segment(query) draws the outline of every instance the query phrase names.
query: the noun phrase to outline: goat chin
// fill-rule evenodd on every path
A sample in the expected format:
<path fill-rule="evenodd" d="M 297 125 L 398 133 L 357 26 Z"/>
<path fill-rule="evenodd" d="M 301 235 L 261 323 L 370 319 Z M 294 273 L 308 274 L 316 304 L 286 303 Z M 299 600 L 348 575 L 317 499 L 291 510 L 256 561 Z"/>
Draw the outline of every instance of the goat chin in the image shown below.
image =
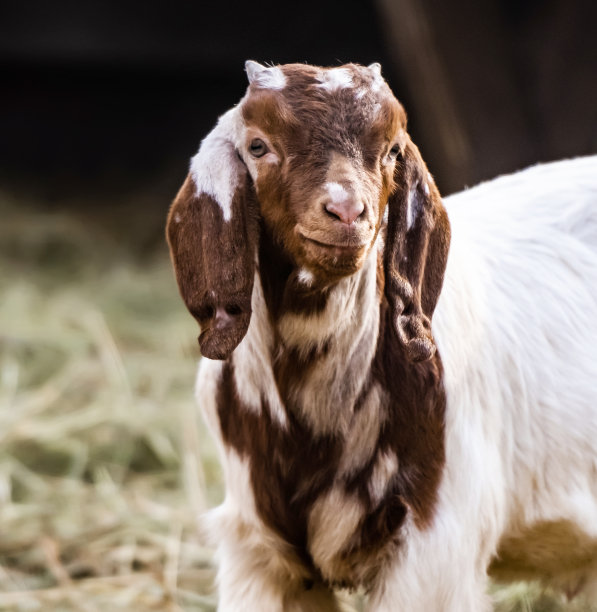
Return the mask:
<path fill-rule="evenodd" d="M 167 234 L 181 295 L 203 330 L 196 396 L 219 447 L 226 480 L 226 501 L 206 516 L 207 533 L 218 550 L 220 611 L 339 611 L 335 588 L 363 588 L 371 611 L 478 612 L 492 609 L 486 590 L 488 573 L 501 580 L 538 579 L 571 595 L 597 593 L 597 213 L 597 156 L 546 164 L 494 180 L 442 200 L 420 154 L 407 133 L 405 113 L 383 80 L 379 64 L 326 69 L 298 64 L 267 67 L 247 61 L 249 88 L 241 103 L 226 113 L 204 140 L 169 214 Z M 338 237 L 348 235 L 357 246 L 342 250 Z M 306 249 L 304 235 L 317 240 Z"/>

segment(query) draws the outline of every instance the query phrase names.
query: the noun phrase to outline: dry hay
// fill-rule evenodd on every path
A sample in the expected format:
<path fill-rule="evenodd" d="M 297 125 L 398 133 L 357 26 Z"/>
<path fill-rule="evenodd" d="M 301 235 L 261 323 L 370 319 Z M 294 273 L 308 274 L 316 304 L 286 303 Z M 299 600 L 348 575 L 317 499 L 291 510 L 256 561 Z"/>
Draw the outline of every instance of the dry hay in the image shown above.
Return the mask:
<path fill-rule="evenodd" d="M 221 498 L 221 477 L 212 442 L 197 417 L 191 393 L 198 354 L 195 324 L 180 302 L 164 247 L 148 249 L 131 243 L 125 230 L 107 232 L 104 225 L 57 214 L 24 212 L 2 200 L 0 235 L 0 590 L 0 610 L 86 611 L 215 610 L 212 553 L 198 535 L 196 516 Z M 516 586 L 496 590 L 499 612 L 534 612 L 580 611 L 582 607 L 565 607 L 535 587 Z"/>

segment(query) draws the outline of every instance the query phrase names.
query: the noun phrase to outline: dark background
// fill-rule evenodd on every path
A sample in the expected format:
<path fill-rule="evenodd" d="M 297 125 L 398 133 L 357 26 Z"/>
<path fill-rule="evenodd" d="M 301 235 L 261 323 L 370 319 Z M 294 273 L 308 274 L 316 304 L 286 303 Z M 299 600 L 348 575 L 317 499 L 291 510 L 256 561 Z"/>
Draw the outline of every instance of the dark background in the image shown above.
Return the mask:
<path fill-rule="evenodd" d="M 75 0 L 50 2 L 46 0 L 0 1 L 0 190 L 50 206 L 108 206 L 128 202 L 164 211 L 185 176 L 189 158 L 219 115 L 242 97 L 246 84 L 243 66 L 245 58 L 277 63 L 298 62 L 331 65 L 349 61 L 382 63 L 384 75 L 409 113 L 410 129 L 441 189 L 446 194 L 495 175 L 541 161 L 597 152 L 597 2 L 590 0 L 393 0 L 325 2 L 321 0 L 240 2 Z"/>

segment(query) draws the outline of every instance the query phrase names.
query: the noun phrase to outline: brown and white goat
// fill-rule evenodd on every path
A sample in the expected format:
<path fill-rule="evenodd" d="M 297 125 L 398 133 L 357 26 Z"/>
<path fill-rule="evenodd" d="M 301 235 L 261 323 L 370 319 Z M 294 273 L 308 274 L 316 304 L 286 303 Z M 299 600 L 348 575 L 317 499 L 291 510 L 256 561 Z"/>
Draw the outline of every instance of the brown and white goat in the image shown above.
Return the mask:
<path fill-rule="evenodd" d="M 596 158 L 540 167 L 480 186 L 447 200 L 451 224 L 432 178 L 406 130 L 406 114 L 382 78 L 378 64 L 325 69 L 304 65 L 266 67 L 247 61 L 250 86 L 240 104 L 227 112 L 204 140 L 170 212 L 167 233 L 181 295 L 200 326 L 201 359 L 196 393 L 221 452 L 227 487 L 225 502 L 211 513 L 210 523 L 219 554 L 220 611 L 279 611 L 338 610 L 334 588 L 364 588 L 372 611 L 477 612 L 492 608 L 486 589 L 488 568 L 500 577 L 542 578 L 571 592 L 590 586 L 597 576 L 597 201 Z"/>

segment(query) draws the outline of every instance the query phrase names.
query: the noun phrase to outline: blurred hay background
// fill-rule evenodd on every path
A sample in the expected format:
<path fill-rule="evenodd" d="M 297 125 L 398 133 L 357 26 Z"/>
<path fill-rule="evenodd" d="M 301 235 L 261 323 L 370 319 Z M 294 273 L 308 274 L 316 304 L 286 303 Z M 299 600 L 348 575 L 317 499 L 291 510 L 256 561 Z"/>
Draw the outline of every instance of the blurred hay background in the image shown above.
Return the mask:
<path fill-rule="evenodd" d="M 73 206 L 71 212 L 41 212 L 0 195 L 0 523 L 0 610 L 119 611 L 206 611 L 215 609 L 212 553 L 197 535 L 197 515 L 222 498 L 222 482 L 214 447 L 197 415 L 193 399 L 193 384 L 198 357 L 195 325 L 179 299 L 161 234 L 165 210 L 152 213 L 141 206 L 102 208 L 101 217 Z M 535 586 L 515 585 L 494 590 L 499 612 L 552 612 L 590 610 L 579 603 L 567 606 Z M 346 598 L 348 609 L 360 609 L 363 603 Z"/>

